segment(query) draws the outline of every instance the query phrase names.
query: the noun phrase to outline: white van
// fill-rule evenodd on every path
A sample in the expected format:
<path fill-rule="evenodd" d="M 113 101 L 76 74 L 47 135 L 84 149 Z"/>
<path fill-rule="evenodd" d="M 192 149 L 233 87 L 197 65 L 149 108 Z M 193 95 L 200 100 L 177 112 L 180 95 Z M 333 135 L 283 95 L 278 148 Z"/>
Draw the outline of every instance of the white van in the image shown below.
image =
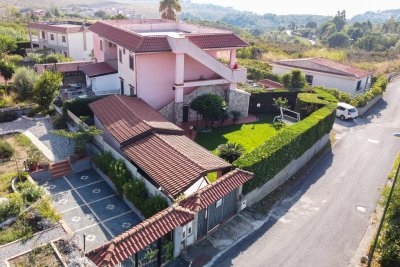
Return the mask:
<path fill-rule="evenodd" d="M 342 120 L 349 119 L 354 119 L 358 117 L 358 112 L 356 108 L 349 104 L 341 102 L 340 102 L 337 104 L 336 117 L 338 117 Z"/>

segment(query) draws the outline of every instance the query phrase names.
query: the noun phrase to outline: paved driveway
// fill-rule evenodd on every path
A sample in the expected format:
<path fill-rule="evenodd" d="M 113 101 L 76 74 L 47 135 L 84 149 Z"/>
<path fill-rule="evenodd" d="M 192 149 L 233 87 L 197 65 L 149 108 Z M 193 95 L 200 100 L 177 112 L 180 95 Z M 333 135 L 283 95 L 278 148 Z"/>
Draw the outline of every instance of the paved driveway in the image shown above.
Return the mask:
<path fill-rule="evenodd" d="M 64 221 L 73 233 L 77 235 L 83 246 L 83 240 L 85 235 L 85 249 L 88 251 L 101 245 L 105 242 L 122 233 L 141 222 L 141 220 L 127 204 L 112 189 L 101 177 L 97 172 L 92 169 L 73 174 L 40 184 L 49 191 L 53 197 L 53 204 L 62 215 Z"/>

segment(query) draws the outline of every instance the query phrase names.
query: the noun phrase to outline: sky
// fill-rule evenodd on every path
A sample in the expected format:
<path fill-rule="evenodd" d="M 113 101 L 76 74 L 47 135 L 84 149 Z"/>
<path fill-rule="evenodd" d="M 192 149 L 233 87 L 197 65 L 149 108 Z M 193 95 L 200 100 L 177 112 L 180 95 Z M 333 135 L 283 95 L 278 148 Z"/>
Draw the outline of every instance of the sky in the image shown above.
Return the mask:
<path fill-rule="evenodd" d="M 228 6 L 232 7 L 235 9 L 254 12 L 260 14 L 270 13 L 278 15 L 299 14 L 304 14 L 323 15 L 334 16 L 338 10 L 345 10 L 347 19 L 355 15 L 361 14 L 367 11 L 378 11 L 390 9 L 400 9 L 400 1 L 396 0 L 191 0 L 192 3 L 210 3 L 215 5 Z"/>

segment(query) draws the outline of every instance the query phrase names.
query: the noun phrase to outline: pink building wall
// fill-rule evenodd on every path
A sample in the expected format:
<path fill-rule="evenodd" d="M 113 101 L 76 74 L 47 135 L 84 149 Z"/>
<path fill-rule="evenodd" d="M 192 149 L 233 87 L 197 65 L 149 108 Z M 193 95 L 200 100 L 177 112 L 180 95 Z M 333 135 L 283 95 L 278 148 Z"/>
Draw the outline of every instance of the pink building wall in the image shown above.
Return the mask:
<path fill-rule="evenodd" d="M 97 62 L 104 62 L 104 52 L 100 50 L 100 42 L 101 38 L 98 35 L 98 34 L 93 33 L 93 42 L 94 58 L 96 58 Z M 103 48 L 105 44 L 103 39 Z"/>
<path fill-rule="evenodd" d="M 164 53 L 146 54 L 136 54 L 136 59 L 137 91 L 137 96 L 141 98 L 151 106 L 157 110 L 161 109 L 165 105 L 174 100 L 175 93 L 172 87 L 174 83 L 175 73 L 175 55 L 169 51 Z"/>

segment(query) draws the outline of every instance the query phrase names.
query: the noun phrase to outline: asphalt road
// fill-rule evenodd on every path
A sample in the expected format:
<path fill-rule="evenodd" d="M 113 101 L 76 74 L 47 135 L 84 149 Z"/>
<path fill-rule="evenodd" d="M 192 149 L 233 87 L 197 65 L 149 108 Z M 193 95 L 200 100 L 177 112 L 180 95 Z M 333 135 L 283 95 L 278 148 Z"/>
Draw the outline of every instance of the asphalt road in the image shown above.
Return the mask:
<path fill-rule="evenodd" d="M 272 208 L 268 219 L 264 225 L 230 249 L 214 262 L 212 266 L 273 266 L 298 267 L 349 266 L 369 225 L 380 196 L 382 186 L 386 183 L 388 173 L 391 169 L 396 155 L 400 148 L 400 139 L 393 136 L 394 132 L 400 132 L 400 79 L 390 84 L 383 98 L 364 116 L 353 121 L 344 121 L 336 120 L 334 128 L 336 132 L 336 141 L 332 149 L 328 152 L 302 177 L 297 178 L 286 197 Z"/>

